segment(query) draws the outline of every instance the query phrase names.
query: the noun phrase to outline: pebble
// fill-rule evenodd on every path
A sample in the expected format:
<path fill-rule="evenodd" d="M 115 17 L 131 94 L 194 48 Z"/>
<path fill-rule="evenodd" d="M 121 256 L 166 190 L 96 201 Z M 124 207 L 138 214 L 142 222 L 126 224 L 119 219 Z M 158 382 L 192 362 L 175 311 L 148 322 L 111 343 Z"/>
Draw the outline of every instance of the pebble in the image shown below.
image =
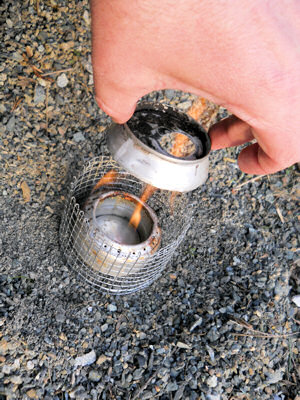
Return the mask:
<path fill-rule="evenodd" d="M 93 381 L 94 382 L 99 382 L 101 378 L 101 376 L 97 371 L 93 370 L 92 369 L 89 373 L 89 377 L 88 375 L 89 380 Z"/>
<path fill-rule="evenodd" d="M 206 396 L 206 400 L 221 400 L 221 396 L 218 394 L 209 394 Z"/>
<path fill-rule="evenodd" d="M 266 382 L 270 385 L 270 384 L 274 384 L 282 380 L 283 378 L 283 372 L 282 370 L 278 370 L 276 371 L 267 373 L 267 377 L 268 377 Z"/>
<path fill-rule="evenodd" d="M 10 376 L 10 378 L 9 378 L 12 383 L 16 385 L 20 385 L 23 381 L 22 377 L 17 375 L 12 375 L 14 376 Z"/>
<path fill-rule="evenodd" d="M 96 354 L 94 350 L 92 350 L 92 351 L 82 356 L 77 357 L 74 362 L 74 366 L 76 367 L 79 366 L 85 366 L 93 364 L 96 360 Z"/>
<path fill-rule="evenodd" d="M 29 370 L 33 370 L 35 367 L 35 365 L 31 360 L 27 362 L 27 369 Z"/>
<path fill-rule="evenodd" d="M 11 116 L 6 126 L 7 131 L 11 132 L 14 131 L 15 125 L 15 116 L 13 116 L 15 115 Z"/>
<path fill-rule="evenodd" d="M 106 332 L 108 328 L 108 324 L 106 323 L 101 326 L 101 330 L 102 332 Z"/>
<path fill-rule="evenodd" d="M 101 365 L 108 360 L 108 357 L 106 355 L 102 354 L 102 356 L 101 354 L 97 360 L 97 365 Z"/>
<path fill-rule="evenodd" d="M 34 104 L 39 105 L 37 104 L 44 103 L 46 95 L 45 93 L 45 89 L 41 86 L 37 85 L 35 90 L 34 97 Z"/>
<path fill-rule="evenodd" d="M 179 103 L 178 106 L 179 109 L 185 112 L 188 111 L 188 110 L 191 106 L 192 105 L 192 101 L 184 101 L 186 102 Z"/>
<path fill-rule="evenodd" d="M 68 79 L 65 73 L 62 73 L 62 74 L 58 76 L 57 81 L 57 85 L 61 88 L 63 88 L 67 86 L 69 81 L 68 80 Z"/>
<path fill-rule="evenodd" d="M 295 295 L 297 296 L 293 296 L 292 301 L 297 305 L 295 306 L 300 307 L 300 295 Z"/>
<path fill-rule="evenodd" d="M 178 389 L 178 384 L 176 382 L 172 381 L 168 383 L 166 387 L 166 391 L 168 392 L 177 391 Z"/>
<path fill-rule="evenodd" d="M 113 304 L 109 304 L 107 307 L 108 311 L 113 312 L 117 311 L 117 306 Z"/>
<path fill-rule="evenodd" d="M 84 141 L 85 139 L 84 135 L 80 132 L 78 132 L 74 134 L 73 138 L 75 142 L 77 142 Z"/>
<path fill-rule="evenodd" d="M 2 373 L 5 374 L 9 375 L 11 372 L 11 366 L 4 364 L 2 368 Z"/>
<path fill-rule="evenodd" d="M 207 380 L 207 385 L 212 388 L 215 388 L 217 386 L 218 382 L 217 376 L 214 375 L 210 377 Z"/>

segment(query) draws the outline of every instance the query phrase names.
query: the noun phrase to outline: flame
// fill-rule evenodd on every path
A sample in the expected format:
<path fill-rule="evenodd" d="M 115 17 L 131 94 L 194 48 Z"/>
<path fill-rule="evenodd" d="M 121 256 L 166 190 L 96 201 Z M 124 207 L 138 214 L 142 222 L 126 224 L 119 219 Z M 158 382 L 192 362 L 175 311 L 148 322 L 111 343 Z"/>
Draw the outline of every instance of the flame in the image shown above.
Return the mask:
<path fill-rule="evenodd" d="M 129 224 L 133 226 L 136 230 L 138 228 L 141 218 L 141 211 L 143 207 L 143 203 L 145 203 L 152 195 L 157 189 L 157 188 L 153 186 L 148 184 L 145 188 L 140 198 L 141 202 L 138 203 L 130 219 Z"/>
<path fill-rule="evenodd" d="M 108 171 L 97 183 L 92 190 L 92 194 L 93 193 L 100 187 L 106 184 L 108 184 L 112 183 L 116 180 L 117 174 L 117 172 L 116 171 L 112 169 L 113 170 Z"/>
<path fill-rule="evenodd" d="M 154 193 L 158 189 L 154 186 L 147 184 L 140 198 L 141 202 L 142 203 L 138 203 L 130 219 L 129 224 L 137 229 L 141 220 L 141 211 L 143 207 L 143 203 L 147 201 Z M 190 140 L 187 136 L 183 134 L 178 132 L 175 137 L 174 143 L 170 152 L 173 156 L 178 157 L 184 157 L 189 154 L 189 150 Z M 206 99 L 198 97 L 193 103 L 187 112 L 188 115 L 196 120 L 198 120 L 203 113 L 206 107 Z M 171 214 L 173 214 L 174 202 L 178 192 L 172 192 L 170 198 L 170 204 Z M 104 176 L 102 179 L 106 178 Z M 100 184 L 101 179 L 98 184 Z"/>

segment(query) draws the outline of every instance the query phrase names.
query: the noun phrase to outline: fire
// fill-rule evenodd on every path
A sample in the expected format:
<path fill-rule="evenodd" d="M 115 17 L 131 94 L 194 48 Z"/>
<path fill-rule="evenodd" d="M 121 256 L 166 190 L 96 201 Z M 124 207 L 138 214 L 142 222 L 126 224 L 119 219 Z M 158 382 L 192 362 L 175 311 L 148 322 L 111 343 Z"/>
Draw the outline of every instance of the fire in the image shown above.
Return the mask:
<path fill-rule="evenodd" d="M 157 189 L 157 188 L 149 184 L 147 184 L 140 198 L 141 202 L 142 203 L 138 203 L 130 219 L 129 224 L 133 226 L 136 230 L 138 228 L 141 218 L 141 211 L 143 207 L 143 202 L 146 202 L 154 193 Z"/>
<path fill-rule="evenodd" d="M 184 157 L 190 154 L 190 148 L 191 142 L 189 138 L 185 135 L 178 132 L 175 137 L 175 139 L 170 152 L 173 156 L 178 157 Z M 188 115 L 196 120 L 198 120 L 203 113 L 206 107 L 206 99 L 198 97 L 193 103 L 187 112 Z M 129 224 L 136 229 L 138 228 L 141 218 L 141 211 L 143 207 L 142 203 L 138 203 L 130 219 Z M 158 189 L 153 186 L 148 184 L 145 188 L 140 198 L 142 202 L 146 202 L 154 193 Z M 172 192 L 170 198 L 170 204 L 171 214 L 173 214 L 174 203 L 178 192 Z"/>
<path fill-rule="evenodd" d="M 113 170 L 108 171 L 97 183 L 92 190 L 92 194 L 93 193 L 100 187 L 106 184 L 108 184 L 112 183 L 116 180 L 117 174 L 117 172 L 116 171 L 112 169 Z"/>

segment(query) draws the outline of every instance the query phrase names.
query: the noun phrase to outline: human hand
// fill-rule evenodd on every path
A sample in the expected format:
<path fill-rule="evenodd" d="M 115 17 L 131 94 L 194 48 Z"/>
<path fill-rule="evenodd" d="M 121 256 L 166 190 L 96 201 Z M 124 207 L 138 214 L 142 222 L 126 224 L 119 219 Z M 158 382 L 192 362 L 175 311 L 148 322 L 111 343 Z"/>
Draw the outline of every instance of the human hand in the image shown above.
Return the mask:
<path fill-rule="evenodd" d="M 146 0 L 91 0 L 92 20 L 93 63 L 96 98 L 99 106 L 120 124 L 126 122 L 133 114 L 137 100 L 151 91 L 169 88 L 195 93 L 225 107 L 235 115 L 215 125 L 210 131 L 213 149 L 235 146 L 256 139 L 257 143 L 247 146 L 239 155 L 239 166 L 244 172 L 252 174 L 265 174 L 275 172 L 291 165 L 300 160 L 300 5 L 298 0 L 275 0 L 271 2 L 264 0 L 255 0 L 250 3 L 246 0 L 215 1 L 211 0 Z"/>

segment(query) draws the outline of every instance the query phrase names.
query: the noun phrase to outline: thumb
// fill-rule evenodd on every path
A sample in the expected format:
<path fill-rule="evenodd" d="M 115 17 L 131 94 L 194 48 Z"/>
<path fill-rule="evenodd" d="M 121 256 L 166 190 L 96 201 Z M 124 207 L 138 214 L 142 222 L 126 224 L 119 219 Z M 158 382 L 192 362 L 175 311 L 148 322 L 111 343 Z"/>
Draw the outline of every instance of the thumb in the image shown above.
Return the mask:
<path fill-rule="evenodd" d="M 134 112 L 136 107 L 136 103 L 138 99 L 127 94 L 113 87 L 106 86 L 101 85 L 97 85 L 97 79 L 95 85 L 95 98 L 99 107 L 113 119 L 116 123 L 122 124 L 126 122 L 130 119 Z"/>

